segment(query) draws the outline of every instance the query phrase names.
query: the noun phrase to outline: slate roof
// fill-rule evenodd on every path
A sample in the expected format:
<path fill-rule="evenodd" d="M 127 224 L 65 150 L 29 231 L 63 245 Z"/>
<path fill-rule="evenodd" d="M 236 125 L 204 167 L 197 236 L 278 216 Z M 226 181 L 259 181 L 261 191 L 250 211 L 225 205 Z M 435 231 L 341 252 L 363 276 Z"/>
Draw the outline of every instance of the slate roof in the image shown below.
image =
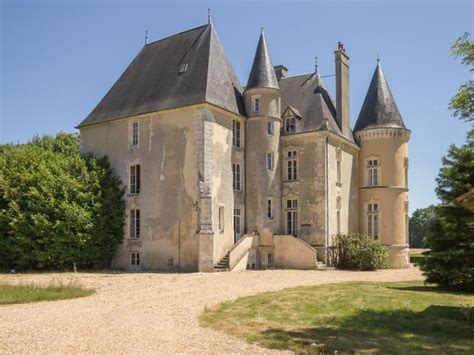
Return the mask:
<path fill-rule="evenodd" d="M 342 133 L 336 122 L 336 110 L 331 96 L 319 74 L 315 73 L 311 73 L 292 77 L 288 77 L 280 79 L 279 84 L 282 98 L 281 107 L 283 112 L 290 106 L 299 112 L 301 119 L 296 120 L 296 133 L 320 130 L 323 126 L 324 118 L 328 118 L 328 127 L 330 131 L 342 136 Z"/>
<path fill-rule="evenodd" d="M 386 80 L 382 69 L 380 63 L 378 63 L 374 73 L 367 93 L 359 115 L 356 124 L 354 128 L 354 132 L 365 129 L 382 128 L 406 128 L 393 96 Z"/>
<path fill-rule="evenodd" d="M 213 104 L 236 114 L 245 115 L 241 85 L 211 23 L 145 45 L 116 82 L 90 114 L 78 125 L 81 127 L 124 117 L 205 102 Z M 187 70 L 180 74 L 180 67 L 187 63 Z"/>
<path fill-rule="evenodd" d="M 274 70 L 266 43 L 265 37 L 262 30 L 259 40 L 254 59 L 253 63 L 247 83 L 246 90 L 254 88 L 269 88 L 278 89 L 279 87 L 278 81 Z"/>

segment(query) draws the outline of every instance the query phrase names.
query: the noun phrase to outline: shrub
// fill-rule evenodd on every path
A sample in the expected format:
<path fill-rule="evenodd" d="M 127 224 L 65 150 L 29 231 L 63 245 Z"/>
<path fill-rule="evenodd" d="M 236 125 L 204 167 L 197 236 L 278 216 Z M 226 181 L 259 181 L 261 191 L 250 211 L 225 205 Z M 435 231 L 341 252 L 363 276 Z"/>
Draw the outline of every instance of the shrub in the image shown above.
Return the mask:
<path fill-rule="evenodd" d="M 79 152 L 79 135 L 59 133 L 55 136 L 35 137 L 30 143 L 24 144 L 0 146 L 0 269 L 72 269 L 73 265 L 84 268 L 106 267 L 114 255 L 118 243 L 123 237 L 123 218 L 125 206 L 120 179 L 113 173 L 106 158 L 96 159 L 91 156 L 81 156 Z"/>
<path fill-rule="evenodd" d="M 388 267 L 388 253 L 386 248 L 379 241 L 368 235 L 354 234 L 350 234 L 348 235 L 338 235 L 333 238 L 333 245 L 331 258 L 332 260 L 332 264 L 339 268 L 345 269 L 372 270 L 380 269 Z"/>

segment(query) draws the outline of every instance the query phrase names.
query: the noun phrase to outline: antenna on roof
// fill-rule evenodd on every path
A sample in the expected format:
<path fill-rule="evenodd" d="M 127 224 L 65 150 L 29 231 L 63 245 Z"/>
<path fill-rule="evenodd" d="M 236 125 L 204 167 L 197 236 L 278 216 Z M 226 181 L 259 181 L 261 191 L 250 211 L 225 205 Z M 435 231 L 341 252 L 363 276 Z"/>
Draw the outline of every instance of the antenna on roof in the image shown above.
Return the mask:
<path fill-rule="evenodd" d="M 315 60 L 315 73 L 318 73 L 318 58 L 316 55 Z"/>
<path fill-rule="evenodd" d="M 212 23 L 211 22 L 211 10 L 212 9 L 208 8 L 208 24 Z"/>
<path fill-rule="evenodd" d="M 148 43 L 148 30 L 146 30 L 145 33 L 145 45 L 149 44 Z"/>

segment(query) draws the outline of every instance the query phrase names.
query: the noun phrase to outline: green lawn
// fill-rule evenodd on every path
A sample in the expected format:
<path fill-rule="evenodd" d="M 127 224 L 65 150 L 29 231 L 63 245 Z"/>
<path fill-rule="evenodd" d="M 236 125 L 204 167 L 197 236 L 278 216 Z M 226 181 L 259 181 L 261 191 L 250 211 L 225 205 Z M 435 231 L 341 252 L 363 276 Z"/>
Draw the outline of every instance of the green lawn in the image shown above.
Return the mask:
<path fill-rule="evenodd" d="M 425 286 L 421 283 L 351 283 L 294 288 L 242 298 L 232 302 L 227 302 L 210 309 L 206 308 L 200 317 L 200 324 L 240 337 L 268 348 L 287 349 L 300 353 L 346 352 L 421 353 L 474 353 L 474 295 L 444 292 L 434 287 Z"/>
<path fill-rule="evenodd" d="M 69 299 L 74 298 L 87 296 L 95 292 L 93 290 L 84 288 L 76 283 L 74 282 L 65 283 L 61 282 L 53 282 L 48 285 L 16 285 L 0 284 L 0 305 L 24 303 Z"/>

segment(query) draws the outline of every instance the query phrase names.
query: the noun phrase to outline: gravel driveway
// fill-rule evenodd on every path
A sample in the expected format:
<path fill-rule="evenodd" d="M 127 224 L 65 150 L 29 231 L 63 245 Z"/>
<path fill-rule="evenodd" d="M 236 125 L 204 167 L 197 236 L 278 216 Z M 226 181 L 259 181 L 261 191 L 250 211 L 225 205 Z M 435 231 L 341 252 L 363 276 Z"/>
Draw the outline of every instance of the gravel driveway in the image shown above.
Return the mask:
<path fill-rule="evenodd" d="M 397 281 L 422 280 L 420 271 L 416 268 L 398 270 L 386 270 L 374 272 L 280 270 L 212 273 L 176 274 L 143 273 L 101 274 L 82 274 L 0 275 L 0 282 L 17 283 L 47 283 L 54 277 L 65 279 L 76 277 L 83 286 L 95 288 L 97 292 L 91 296 L 77 299 L 16 305 L 0 306 L 0 353 L 7 352 L 62 352 L 151 353 L 188 353 L 271 352 L 240 340 L 209 329 L 199 327 L 197 318 L 204 307 L 243 296 L 295 286 L 352 281 Z"/>

